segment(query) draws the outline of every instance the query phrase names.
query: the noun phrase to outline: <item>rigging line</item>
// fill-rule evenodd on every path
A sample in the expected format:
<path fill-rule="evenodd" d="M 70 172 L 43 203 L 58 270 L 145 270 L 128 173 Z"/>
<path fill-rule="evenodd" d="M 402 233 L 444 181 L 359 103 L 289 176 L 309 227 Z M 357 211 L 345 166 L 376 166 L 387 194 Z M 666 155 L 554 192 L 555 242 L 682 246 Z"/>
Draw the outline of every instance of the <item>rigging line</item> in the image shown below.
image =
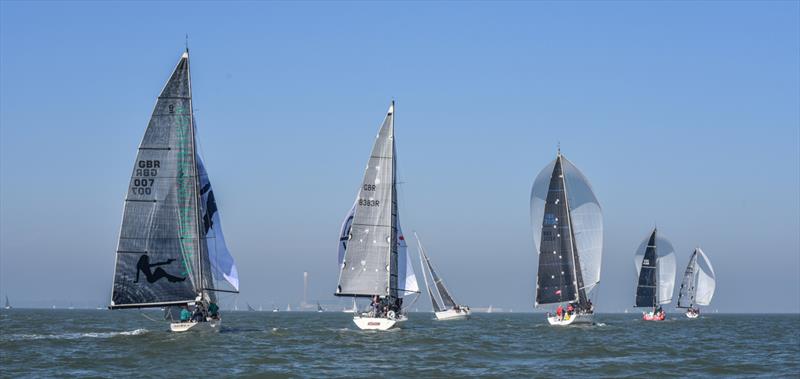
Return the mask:
<path fill-rule="evenodd" d="M 149 320 L 155 322 L 160 323 L 163 321 L 155 320 L 153 319 L 142 312 L 140 314 L 145 318 Z"/>

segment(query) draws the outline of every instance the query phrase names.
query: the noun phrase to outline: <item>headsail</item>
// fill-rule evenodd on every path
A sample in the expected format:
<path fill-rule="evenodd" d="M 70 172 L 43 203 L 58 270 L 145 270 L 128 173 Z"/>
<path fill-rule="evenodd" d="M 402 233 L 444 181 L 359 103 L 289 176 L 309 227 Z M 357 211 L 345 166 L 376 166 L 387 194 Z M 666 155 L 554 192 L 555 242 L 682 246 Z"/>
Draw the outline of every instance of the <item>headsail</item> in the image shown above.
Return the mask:
<path fill-rule="evenodd" d="M 600 280 L 600 267 L 602 252 L 603 225 L 601 209 L 588 181 L 578 169 L 559 152 L 557 158 L 545 167 L 539 174 L 534 182 L 531 197 L 531 214 L 534 232 L 534 242 L 539 255 L 539 265 L 537 279 L 536 305 L 576 301 L 583 303 L 588 301 L 588 294 Z"/>
<path fill-rule="evenodd" d="M 238 271 L 233 258 L 226 244 L 222 230 L 220 213 L 217 207 L 212 186 L 209 177 L 202 159 L 198 153 L 197 160 L 200 177 L 201 209 L 204 236 L 205 234 L 204 242 L 207 246 L 204 250 L 207 254 L 208 262 L 214 281 L 219 281 L 224 280 L 230 284 L 235 291 L 239 291 L 239 282 Z M 212 276 L 208 275 L 209 279 L 206 288 L 216 288 L 215 283 L 211 282 Z"/>
<path fill-rule="evenodd" d="M 116 262 L 111 307 L 142 307 L 184 303 L 194 301 L 198 296 L 201 287 L 201 236 L 199 225 L 198 186 L 188 53 L 184 53 L 159 97 L 142 141 L 139 147 L 126 196 L 123 218 L 116 255 Z"/>
<path fill-rule="evenodd" d="M 396 209 L 393 110 L 392 104 L 379 131 L 368 162 L 358 197 L 343 260 L 340 266 L 340 274 L 336 295 L 363 296 L 397 296 L 398 270 Z"/>
<path fill-rule="evenodd" d="M 653 307 L 660 304 L 671 303 L 676 271 L 674 248 L 667 239 L 657 234 L 657 230 L 655 228 L 650 235 L 641 243 L 637 250 L 634 260 L 638 275 L 636 302 L 636 307 Z"/>

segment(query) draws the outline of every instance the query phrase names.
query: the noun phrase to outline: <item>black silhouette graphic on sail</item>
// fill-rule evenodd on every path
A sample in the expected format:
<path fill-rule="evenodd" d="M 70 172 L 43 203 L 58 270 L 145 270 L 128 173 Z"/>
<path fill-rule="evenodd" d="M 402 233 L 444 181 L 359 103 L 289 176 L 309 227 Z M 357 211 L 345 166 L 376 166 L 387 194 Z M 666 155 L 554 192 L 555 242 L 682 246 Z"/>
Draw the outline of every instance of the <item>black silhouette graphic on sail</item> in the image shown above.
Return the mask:
<path fill-rule="evenodd" d="M 163 278 L 167 278 L 168 282 L 183 282 L 187 277 L 180 277 L 169 274 L 162 268 L 156 266 L 168 265 L 175 261 L 175 259 L 167 259 L 166 261 L 154 263 L 151 264 L 148 255 L 145 254 L 140 257 L 136 266 L 136 278 L 133 283 L 138 283 L 140 271 L 144 274 L 148 282 L 149 283 L 153 283 Z M 151 267 L 156 267 L 155 270 L 151 272 Z"/>
<path fill-rule="evenodd" d="M 205 233 L 207 234 L 209 230 L 213 227 L 213 216 L 218 211 L 213 192 L 211 189 L 211 184 L 207 183 L 201 190 L 201 196 L 207 195 L 205 211 L 203 218 Z"/>

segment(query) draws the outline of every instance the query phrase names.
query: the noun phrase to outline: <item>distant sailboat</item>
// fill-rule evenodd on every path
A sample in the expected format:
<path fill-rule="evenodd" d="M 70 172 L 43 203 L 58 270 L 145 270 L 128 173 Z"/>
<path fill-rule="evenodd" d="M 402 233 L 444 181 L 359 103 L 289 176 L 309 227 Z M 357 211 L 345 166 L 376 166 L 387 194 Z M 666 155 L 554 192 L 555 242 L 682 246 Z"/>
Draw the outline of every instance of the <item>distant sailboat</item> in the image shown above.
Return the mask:
<path fill-rule="evenodd" d="M 600 280 L 603 239 L 603 222 L 601 208 L 587 179 L 559 150 L 557 157 L 540 172 L 534 182 L 531 197 L 531 213 L 535 243 L 538 255 L 538 267 L 535 306 L 550 304 L 559 304 L 556 315 L 548 314 L 547 319 L 550 325 L 566 325 L 593 322 L 593 306 L 589 296 Z M 565 302 L 568 310 L 564 311 Z"/>
<path fill-rule="evenodd" d="M 247 309 L 247 310 L 252 312 L 257 311 L 248 303 L 246 303 Z"/>
<path fill-rule="evenodd" d="M 287 312 L 291 312 L 292 310 L 291 305 L 289 304 L 287 304 L 286 310 Z"/>
<path fill-rule="evenodd" d="M 338 261 L 341 270 L 335 295 L 379 299 L 368 313 L 355 314 L 353 321 L 361 329 L 387 330 L 408 319 L 401 304 L 405 295 L 419 292 L 400 224 L 396 184 L 396 153 L 394 133 L 394 102 L 392 102 L 375 141 L 356 200 L 342 225 L 340 235 Z"/>
<path fill-rule="evenodd" d="M 348 309 L 349 308 L 344 308 L 342 311 L 342 312 L 347 313 L 355 313 L 359 310 L 358 309 L 355 297 L 352 300 L 352 307 Z"/>
<path fill-rule="evenodd" d="M 110 309 L 158 307 L 166 307 L 167 314 L 174 320 L 179 306 L 199 306 L 197 319 L 205 322 L 171 322 L 170 329 L 176 332 L 191 330 L 219 330 L 221 323 L 220 317 L 211 317 L 216 307 L 216 291 L 238 293 L 238 274 L 222 234 L 219 215 L 208 175 L 198 152 L 193 113 L 188 49 L 183 54 L 158 99 L 138 151 L 126 197 L 116 256 L 116 264 Z M 233 290 L 222 289 L 216 285 L 226 280 Z"/>
<path fill-rule="evenodd" d="M 686 317 L 693 319 L 699 317 L 700 313 L 699 305 L 709 305 L 715 291 L 715 274 L 709 259 L 699 247 L 694 250 L 691 256 L 686 268 L 679 292 L 677 308 L 687 308 Z"/>
<path fill-rule="evenodd" d="M 486 313 L 493 313 L 493 306 L 491 305 L 487 308 Z"/>
<path fill-rule="evenodd" d="M 317 302 L 317 312 L 320 313 L 325 312 L 325 309 L 321 306 L 319 302 Z"/>
<path fill-rule="evenodd" d="M 637 250 L 634 261 L 638 275 L 638 281 L 636 293 L 635 306 L 652 308 L 652 312 L 643 312 L 643 319 L 647 321 L 659 321 L 665 319 L 665 313 L 660 305 L 671 303 L 676 273 L 674 248 L 667 239 L 657 234 L 657 229 L 654 228 L 651 234 L 642 242 Z"/>
<path fill-rule="evenodd" d="M 5 303 L 4 307 L 7 311 L 8 310 L 12 309 L 12 305 L 11 307 L 7 294 L 5 297 Z"/>
<path fill-rule="evenodd" d="M 443 280 L 435 271 L 428 257 L 416 232 L 413 232 L 418 242 L 420 263 L 425 284 L 431 301 L 435 316 L 438 320 L 461 319 L 468 318 L 470 314 L 470 307 L 458 305 L 444 284 Z M 428 282 L 429 275 L 434 285 L 432 287 Z"/>

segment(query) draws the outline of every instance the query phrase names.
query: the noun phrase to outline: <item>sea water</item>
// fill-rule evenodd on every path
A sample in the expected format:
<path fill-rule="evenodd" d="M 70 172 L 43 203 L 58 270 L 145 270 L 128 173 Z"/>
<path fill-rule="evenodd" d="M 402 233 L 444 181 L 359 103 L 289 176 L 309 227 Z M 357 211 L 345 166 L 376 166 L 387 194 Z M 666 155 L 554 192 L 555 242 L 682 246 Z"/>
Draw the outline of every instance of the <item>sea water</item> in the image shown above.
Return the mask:
<path fill-rule="evenodd" d="M 233 376 L 272 377 L 447 377 L 475 376 L 504 377 L 643 377 L 647 376 L 800 377 L 800 315 L 746 315 L 704 314 L 692 321 L 681 314 L 670 314 L 664 322 L 643 322 L 638 314 L 596 314 L 594 326 L 550 327 L 541 313 L 475 314 L 468 320 L 434 321 L 431 313 L 412 313 L 402 328 L 384 332 L 357 330 L 349 314 L 338 312 L 223 312 L 223 330 L 219 333 L 170 333 L 158 310 L 34 310 L 15 309 L 0 311 L 0 377 L 224 377 Z"/>

